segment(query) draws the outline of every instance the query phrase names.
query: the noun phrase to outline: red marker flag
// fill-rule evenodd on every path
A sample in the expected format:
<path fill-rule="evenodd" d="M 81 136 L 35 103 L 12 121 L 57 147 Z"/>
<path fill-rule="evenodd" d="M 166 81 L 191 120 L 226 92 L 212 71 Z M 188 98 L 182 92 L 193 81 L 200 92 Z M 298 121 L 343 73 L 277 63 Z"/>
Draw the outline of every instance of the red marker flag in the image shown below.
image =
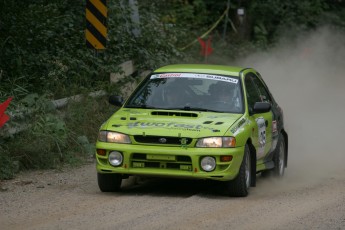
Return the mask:
<path fill-rule="evenodd" d="M 213 38 L 209 37 L 206 41 L 202 40 L 199 36 L 198 40 L 201 46 L 201 49 L 200 54 L 203 56 L 209 56 L 213 51 L 212 47 L 211 46 L 211 39 Z"/>
<path fill-rule="evenodd" d="M 7 99 L 4 103 L 0 104 L 0 129 L 9 119 L 9 117 L 6 113 L 5 115 L 5 111 L 10 103 L 12 99 L 12 97 L 11 97 Z"/>

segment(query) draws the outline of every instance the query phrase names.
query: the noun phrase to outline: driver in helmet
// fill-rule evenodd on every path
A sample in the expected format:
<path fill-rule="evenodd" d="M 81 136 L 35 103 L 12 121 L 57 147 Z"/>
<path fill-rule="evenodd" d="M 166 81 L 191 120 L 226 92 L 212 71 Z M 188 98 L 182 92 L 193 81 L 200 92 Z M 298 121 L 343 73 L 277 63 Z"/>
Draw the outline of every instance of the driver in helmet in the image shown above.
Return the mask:
<path fill-rule="evenodd" d="M 226 82 L 220 81 L 215 84 L 212 84 L 208 90 L 210 95 L 212 96 L 212 100 L 214 101 L 226 103 L 231 103 L 233 98 L 233 85 Z"/>

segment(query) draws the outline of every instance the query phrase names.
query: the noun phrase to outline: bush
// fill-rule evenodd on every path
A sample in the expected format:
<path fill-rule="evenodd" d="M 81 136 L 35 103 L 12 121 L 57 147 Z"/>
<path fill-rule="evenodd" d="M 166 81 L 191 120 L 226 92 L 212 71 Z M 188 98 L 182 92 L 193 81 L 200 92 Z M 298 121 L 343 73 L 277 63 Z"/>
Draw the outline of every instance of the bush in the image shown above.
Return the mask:
<path fill-rule="evenodd" d="M 10 154 L 10 152 L 8 152 L 8 150 L 0 144 L 0 180 L 7 179 L 12 179 L 17 171 L 18 171 L 18 167 L 17 163 L 19 162 L 13 160 Z"/>

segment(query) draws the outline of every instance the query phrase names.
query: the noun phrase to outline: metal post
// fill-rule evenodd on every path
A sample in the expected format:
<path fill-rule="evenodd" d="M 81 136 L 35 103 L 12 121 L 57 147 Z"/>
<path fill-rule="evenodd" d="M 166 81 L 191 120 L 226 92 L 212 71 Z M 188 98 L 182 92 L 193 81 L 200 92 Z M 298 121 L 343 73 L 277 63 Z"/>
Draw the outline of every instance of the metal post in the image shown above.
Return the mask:
<path fill-rule="evenodd" d="M 131 20 L 134 25 L 132 31 L 133 35 L 136 37 L 140 36 L 140 32 L 141 32 L 139 27 L 140 23 L 139 12 L 138 8 L 138 4 L 137 0 L 129 0 L 129 5 L 131 9 Z"/>

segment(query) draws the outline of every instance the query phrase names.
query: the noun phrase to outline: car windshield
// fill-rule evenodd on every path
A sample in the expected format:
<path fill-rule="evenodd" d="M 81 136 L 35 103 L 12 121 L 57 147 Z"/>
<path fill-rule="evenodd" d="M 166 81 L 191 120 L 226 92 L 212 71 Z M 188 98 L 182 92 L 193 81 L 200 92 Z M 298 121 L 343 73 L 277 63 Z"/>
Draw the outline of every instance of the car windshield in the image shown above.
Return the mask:
<path fill-rule="evenodd" d="M 233 113 L 243 113 L 243 102 L 239 78 L 227 76 L 206 74 L 190 73 L 160 73 L 158 74 L 152 74 L 131 96 L 124 107 L 129 108 L 148 108 L 155 109 L 178 110 L 201 111 L 207 111 Z"/>

